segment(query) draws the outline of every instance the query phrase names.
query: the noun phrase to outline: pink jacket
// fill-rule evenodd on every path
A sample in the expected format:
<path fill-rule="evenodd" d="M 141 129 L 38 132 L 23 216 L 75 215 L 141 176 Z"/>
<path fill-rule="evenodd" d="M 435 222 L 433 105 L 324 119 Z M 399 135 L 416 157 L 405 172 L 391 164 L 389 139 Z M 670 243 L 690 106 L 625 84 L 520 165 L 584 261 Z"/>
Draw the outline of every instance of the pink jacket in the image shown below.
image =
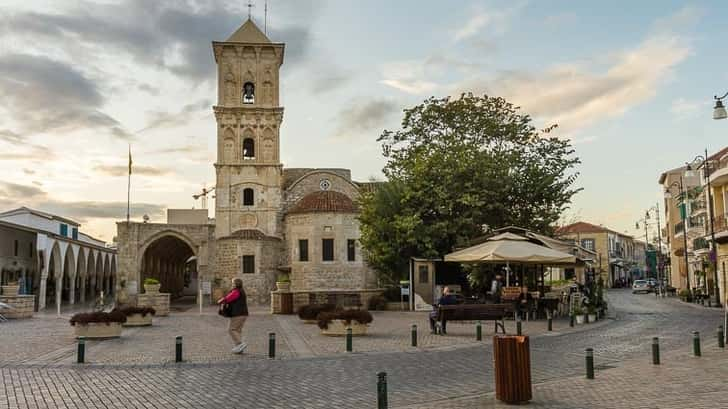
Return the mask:
<path fill-rule="evenodd" d="M 229 304 L 236 300 L 240 297 L 240 291 L 236 288 L 232 290 L 224 297 L 223 302 L 227 304 Z"/>

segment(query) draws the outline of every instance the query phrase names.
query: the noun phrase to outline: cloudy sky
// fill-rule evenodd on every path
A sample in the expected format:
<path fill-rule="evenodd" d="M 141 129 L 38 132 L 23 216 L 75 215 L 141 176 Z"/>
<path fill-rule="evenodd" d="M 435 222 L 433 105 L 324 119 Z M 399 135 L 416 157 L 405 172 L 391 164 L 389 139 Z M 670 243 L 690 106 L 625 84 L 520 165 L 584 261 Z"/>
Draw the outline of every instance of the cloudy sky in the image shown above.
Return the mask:
<path fill-rule="evenodd" d="M 633 222 L 660 198 L 658 174 L 698 155 L 706 147 L 713 152 L 727 144 L 728 121 L 711 121 L 712 95 L 728 91 L 728 4 L 724 1 L 621 1 L 605 2 L 541 1 L 359 1 L 269 0 L 268 37 L 287 44 L 281 87 L 285 113 L 281 146 L 283 163 L 289 167 L 347 167 L 358 180 L 381 176 L 382 158 L 376 139 L 383 129 L 397 128 L 402 109 L 433 96 L 457 95 L 464 91 L 502 96 L 524 107 L 540 124 L 559 123 L 558 136 L 572 139 L 581 160 L 579 184 L 583 188 L 565 219 L 582 219 L 638 235 Z M 210 41 L 226 39 L 248 17 L 243 1 L 201 0 L 2 0 L 0 10 L 0 210 L 26 205 L 81 220 L 84 231 L 110 241 L 115 233 L 115 222 L 126 217 L 126 153 L 131 143 L 135 165 L 132 187 L 132 218 L 148 214 L 155 221 L 164 221 L 165 208 L 199 206 L 191 195 L 214 183 L 215 123 L 210 107 L 215 99 L 215 73 Z M 263 27 L 263 0 L 257 0 L 253 9 L 253 19 Z"/>

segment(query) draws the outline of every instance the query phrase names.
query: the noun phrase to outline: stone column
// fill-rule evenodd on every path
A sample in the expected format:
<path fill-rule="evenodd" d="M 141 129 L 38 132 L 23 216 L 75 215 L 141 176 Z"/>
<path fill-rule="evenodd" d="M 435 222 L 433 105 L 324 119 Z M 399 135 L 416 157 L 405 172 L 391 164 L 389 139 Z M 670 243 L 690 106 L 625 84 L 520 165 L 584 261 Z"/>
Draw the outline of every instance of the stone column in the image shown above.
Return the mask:
<path fill-rule="evenodd" d="M 75 302 L 75 296 L 76 280 L 76 276 L 71 276 L 70 278 L 69 299 L 69 304 L 74 306 Z"/>
<path fill-rule="evenodd" d="M 46 301 L 47 281 L 48 277 L 47 274 L 47 270 L 44 270 L 41 274 L 39 289 L 38 302 L 38 310 L 43 310 L 46 306 Z"/>
<path fill-rule="evenodd" d="M 80 285 L 79 289 L 80 293 L 80 301 L 81 303 L 85 303 L 86 287 L 86 280 L 87 276 L 80 276 Z"/>

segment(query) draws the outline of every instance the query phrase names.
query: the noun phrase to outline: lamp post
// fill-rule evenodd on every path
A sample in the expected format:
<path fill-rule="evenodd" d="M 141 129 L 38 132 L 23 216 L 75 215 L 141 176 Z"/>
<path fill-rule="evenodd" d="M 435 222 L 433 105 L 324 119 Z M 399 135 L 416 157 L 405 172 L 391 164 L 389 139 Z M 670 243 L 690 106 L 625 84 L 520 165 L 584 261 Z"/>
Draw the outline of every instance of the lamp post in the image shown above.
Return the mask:
<path fill-rule="evenodd" d="M 644 219 L 638 220 L 635 225 L 636 229 L 639 229 L 639 224 L 640 222 L 644 223 L 645 231 L 645 239 L 647 244 L 649 245 L 648 232 L 648 225 L 657 227 L 657 240 L 656 263 L 655 277 L 658 281 L 658 290 L 664 297 L 663 285 L 662 281 L 665 277 L 662 265 L 662 256 L 661 252 L 662 248 L 661 237 L 661 229 L 659 207 L 659 202 L 655 205 L 646 210 Z M 649 223 L 652 211 L 655 214 L 657 219 L 655 224 Z M 646 258 L 648 248 L 646 248 Z"/>
<path fill-rule="evenodd" d="M 680 198 L 684 205 L 686 199 L 682 176 L 680 176 L 679 180 L 673 182 L 666 188 L 665 197 L 673 200 Z M 680 213 L 683 224 L 684 257 L 686 272 L 686 278 L 688 290 L 692 293 L 692 289 L 690 285 L 689 268 L 687 238 L 687 210 L 685 207 L 685 211 Z M 671 189 L 678 186 L 679 192 L 678 196 L 673 196 Z"/>
<path fill-rule="evenodd" d="M 714 229 L 714 221 L 712 195 L 712 189 L 710 179 L 710 162 L 706 147 L 704 156 L 699 155 L 691 162 L 686 164 L 685 176 L 690 177 L 694 176 L 694 172 L 692 168 L 692 164 L 697 164 L 697 169 L 703 168 L 703 175 L 707 185 L 707 204 L 710 228 L 711 241 L 710 246 L 710 259 L 713 270 L 714 277 L 714 284 L 715 302 L 717 306 L 721 306 L 719 291 L 717 264 L 717 252 Z M 723 108 L 723 113 L 725 113 L 725 108 Z M 718 103 L 720 103 L 720 99 L 718 99 Z M 707 276 L 706 278 L 706 285 L 707 283 Z"/>
<path fill-rule="evenodd" d="M 721 97 L 713 96 L 716 101 L 714 108 L 713 115 L 713 120 L 719 120 L 728 118 L 728 112 L 723 104 L 722 100 L 728 97 L 728 92 Z"/>

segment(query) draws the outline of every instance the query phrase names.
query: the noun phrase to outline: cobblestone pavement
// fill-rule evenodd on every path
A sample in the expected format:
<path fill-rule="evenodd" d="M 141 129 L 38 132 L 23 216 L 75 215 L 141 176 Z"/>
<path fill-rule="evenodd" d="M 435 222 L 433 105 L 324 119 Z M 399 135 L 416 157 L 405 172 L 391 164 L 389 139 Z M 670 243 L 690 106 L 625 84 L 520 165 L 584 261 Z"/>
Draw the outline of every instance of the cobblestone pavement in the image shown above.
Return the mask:
<path fill-rule="evenodd" d="M 449 337 L 422 337 L 422 348 L 400 347 L 409 340 L 410 313 L 403 318 L 387 313 L 375 316 L 375 323 L 381 324 L 381 336 L 374 330 L 371 339 L 386 337 L 383 342 L 355 338 L 355 354 L 339 353 L 343 339 L 317 339 L 314 328 L 287 321 L 292 317 L 260 319 L 262 333 L 274 327 L 297 342 L 280 340 L 283 359 L 270 360 L 262 358 L 259 350 L 234 361 L 219 362 L 202 353 L 197 363 L 171 364 L 164 361 L 152 364 L 154 352 L 141 352 L 146 358 L 135 360 L 133 353 L 116 356 L 118 360 L 137 365 L 113 365 L 116 347 L 109 340 L 93 346 L 88 350 L 92 361 L 108 364 L 80 367 L 63 358 L 49 366 L 45 363 L 12 358 L 0 368 L 0 408 L 43 408 L 126 407 L 187 408 L 231 406 L 249 408 L 323 407 L 352 408 L 374 407 L 376 402 L 375 385 L 377 371 L 387 371 L 390 407 L 435 407 L 464 408 L 493 406 L 492 348 L 487 337 L 483 343 L 475 344 L 472 326 L 448 326 Z M 679 407 L 702 407 L 703 403 L 685 404 L 693 395 L 710 402 L 712 407 L 726 407 L 720 396 L 709 389 L 720 385 L 697 381 L 700 377 L 724 379 L 727 353 L 708 348 L 722 319 L 721 311 L 685 305 L 674 299 L 658 299 L 649 295 L 633 295 L 626 291 L 609 291 L 610 303 L 618 318 L 572 330 L 561 320 L 553 333 L 545 333 L 536 322 L 526 323 L 526 332 L 531 336 L 535 407 L 654 407 L 655 397 L 683 396 Z M 39 340 L 29 343 L 7 335 L 6 326 L 0 328 L 0 351 L 5 363 L 7 351 L 41 346 Z M 596 349 L 597 379 L 590 383 L 582 379 L 584 347 Z M 651 336 L 661 336 L 665 365 L 658 368 L 647 367 Z M 702 331 L 706 351 L 704 358 L 689 358 L 692 330 Z M 211 317 L 198 331 L 209 339 L 227 337 Z M 147 347 L 134 341 L 143 329 L 128 340 L 119 340 L 124 351 L 131 351 L 135 342 L 142 351 Z M 186 351 L 194 357 L 194 337 L 185 334 Z M 189 312 L 169 317 L 181 321 L 194 318 Z M 306 358 L 294 357 L 301 350 L 308 350 L 312 356 Z M 671 381 L 668 392 L 655 380 Z M 227 340 L 217 339 L 210 342 L 224 344 Z M 297 344 L 287 352 L 284 345 Z M 172 355 L 170 346 L 162 353 Z M 155 333 L 143 334 L 155 340 Z M 11 339 L 15 347 L 4 345 Z M 18 356 L 33 356 L 24 351 Z M 44 332 L 52 339 L 53 331 Z M 231 405 L 230 398 L 240 403 Z"/>

